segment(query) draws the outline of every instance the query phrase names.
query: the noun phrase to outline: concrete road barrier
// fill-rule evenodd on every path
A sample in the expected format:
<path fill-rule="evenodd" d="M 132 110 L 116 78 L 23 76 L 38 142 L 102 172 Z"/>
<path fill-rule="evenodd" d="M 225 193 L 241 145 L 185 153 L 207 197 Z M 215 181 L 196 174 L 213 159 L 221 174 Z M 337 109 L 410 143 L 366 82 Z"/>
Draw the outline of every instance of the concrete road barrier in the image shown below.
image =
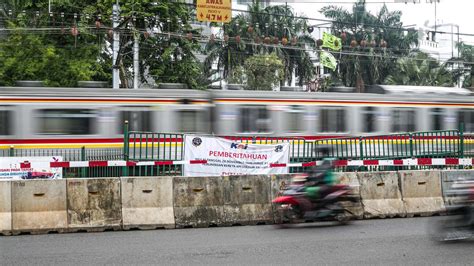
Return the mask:
<path fill-rule="evenodd" d="M 222 225 L 226 225 L 224 213 L 224 196 L 223 177 L 173 177 L 173 189 L 174 205 L 176 228 L 193 227 L 205 227 Z"/>
<path fill-rule="evenodd" d="M 455 197 L 449 197 L 448 198 L 447 193 L 451 188 L 454 183 L 459 180 L 473 180 L 474 182 L 474 170 L 445 170 L 441 171 L 441 184 L 445 205 L 448 206 L 455 204 L 459 199 Z"/>
<path fill-rule="evenodd" d="M 271 198 L 270 179 L 267 175 L 260 175 L 250 176 L 229 176 L 223 177 L 224 195 L 224 207 L 225 223 L 230 225 L 237 224 L 241 225 L 256 224 L 266 224 L 273 223 Z"/>
<path fill-rule="evenodd" d="M 360 193 L 364 210 L 364 218 L 371 218 L 402 217 L 406 217 L 406 212 L 404 204 L 402 200 L 401 193 L 398 182 L 398 176 L 397 172 L 370 172 L 366 173 L 358 173 L 357 175 L 361 186 L 360 189 Z"/>
<path fill-rule="evenodd" d="M 428 216 L 441 213 L 445 211 L 444 202 L 441 189 L 441 176 L 440 171 L 432 170 L 428 171 L 403 171 L 399 172 L 402 197 L 408 217 L 412 217 L 415 215 Z"/>
<path fill-rule="evenodd" d="M 116 230 L 121 229 L 121 211 L 120 178 L 115 178 L 85 179 L 67 179 L 67 200 L 68 230 L 73 232 L 78 231 L 102 231 L 111 229 Z"/>
<path fill-rule="evenodd" d="M 12 229 L 14 234 L 18 234 L 24 232 L 28 232 L 34 234 L 38 233 L 57 232 L 63 232 L 67 227 L 66 194 L 66 179 L 59 179 L 57 180 L 38 180 L 12 181 L 11 199 L 12 203 Z"/>
<path fill-rule="evenodd" d="M 121 177 L 121 184 L 122 212 L 123 228 L 125 230 L 133 228 L 146 229 L 169 228 L 174 228 L 175 224 L 173 204 L 173 177 Z"/>
<path fill-rule="evenodd" d="M 294 175 L 292 174 L 282 174 L 278 175 L 272 175 L 270 176 L 271 184 L 271 200 L 275 199 L 276 197 L 280 196 L 280 194 L 281 190 L 291 183 L 291 180 Z M 276 206 L 272 206 L 273 222 L 275 223 L 279 221 L 279 215 L 277 211 Z"/>
<path fill-rule="evenodd" d="M 339 183 L 342 184 L 348 185 L 352 188 L 354 196 L 359 201 L 355 203 L 351 202 L 343 202 L 343 206 L 346 207 L 349 212 L 353 214 L 356 219 L 363 219 L 364 212 L 363 207 L 361 202 L 360 189 L 360 184 L 356 173 L 350 172 L 345 172 L 341 173 L 335 173 L 336 177 L 339 179 Z"/>
<path fill-rule="evenodd" d="M 12 228 L 12 224 L 11 201 L 11 182 L 9 181 L 0 181 L 0 234 L 5 235 L 11 235 Z"/>

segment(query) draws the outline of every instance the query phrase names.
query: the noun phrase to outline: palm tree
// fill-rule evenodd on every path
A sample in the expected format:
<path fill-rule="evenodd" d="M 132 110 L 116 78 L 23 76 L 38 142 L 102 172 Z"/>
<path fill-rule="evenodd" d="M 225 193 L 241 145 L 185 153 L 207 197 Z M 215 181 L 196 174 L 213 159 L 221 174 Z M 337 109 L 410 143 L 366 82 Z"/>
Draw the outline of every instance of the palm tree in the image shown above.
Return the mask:
<path fill-rule="evenodd" d="M 321 11 L 326 17 L 334 20 L 332 27 L 333 34 L 341 36 L 343 40 L 343 47 L 344 51 L 339 55 L 339 72 L 342 83 L 346 86 L 357 87 L 359 91 L 363 91 L 365 84 L 374 84 L 381 83 L 389 73 L 395 62 L 395 57 L 404 56 L 408 54 L 412 45 L 417 44 L 418 37 L 416 32 L 412 30 L 408 31 L 402 27 L 401 17 L 402 13 L 398 11 L 389 12 L 385 4 L 375 15 L 367 11 L 365 0 L 359 0 L 359 2 L 355 3 L 351 12 L 341 7 L 332 5 L 324 7 Z"/>
<path fill-rule="evenodd" d="M 217 69 L 223 71 L 223 78 L 230 78 L 233 74 L 233 70 L 239 66 L 243 66 L 246 59 L 257 54 L 266 54 L 275 53 L 284 63 L 284 80 L 290 84 L 292 81 L 292 75 L 294 72 L 300 86 L 306 81 L 310 79 L 314 73 L 314 68 L 309 56 L 308 52 L 304 49 L 305 45 L 314 46 L 314 41 L 309 34 L 305 33 L 307 28 L 307 19 L 295 18 L 291 7 L 285 5 L 269 6 L 262 9 L 258 0 L 248 6 L 248 12 L 240 14 L 233 18 L 231 22 L 223 27 L 223 41 L 211 40 L 207 45 L 205 50 L 207 54 L 205 62 L 207 69 L 211 69 L 212 64 L 217 63 Z"/>
<path fill-rule="evenodd" d="M 394 71 L 386 77 L 385 82 L 386 84 L 395 85 L 404 85 L 427 86 L 453 86 L 452 75 L 447 69 L 445 64 L 440 65 L 437 60 L 422 52 L 415 52 L 406 57 L 398 59 Z"/>
<path fill-rule="evenodd" d="M 453 71 L 453 79 L 457 80 L 465 77 L 466 78 L 462 85 L 465 87 L 472 87 L 474 76 L 474 66 L 473 68 L 474 60 L 474 46 L 466 44 L 464 42 L 460 42 L 456 44 L 456 46 L 459 52 L 459 56 L 451 58 L 448 62 L 449 65 L 454 68 Z"/>

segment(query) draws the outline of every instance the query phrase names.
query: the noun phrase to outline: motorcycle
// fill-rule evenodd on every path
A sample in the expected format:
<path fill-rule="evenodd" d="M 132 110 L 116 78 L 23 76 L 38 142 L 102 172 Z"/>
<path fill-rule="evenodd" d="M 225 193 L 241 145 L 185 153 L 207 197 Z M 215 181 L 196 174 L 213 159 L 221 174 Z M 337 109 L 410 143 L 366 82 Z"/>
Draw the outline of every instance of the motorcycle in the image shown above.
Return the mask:
<path fill-rule="evenodd" d="M 456 182 L 452 187 L 452 189 L 446 192 L 446 196 L 450 197 L 454 204 L 447 207 L 447 216 L 435 222 L 433 228 L 432 237 L 435 241 L 444 242 L 466 240 L 474 238 L 474 181 L 463 181 L 461 182 Z"/>
<path fill-rule="evenodd" d="M 279 196 L 275 198 L 272 202 L 276 208 L 277 213 L 276 225 L 280 227 L 287 227 L 292 224 L 302 223 L 308 221 L 331 221 L 335 220 L 342 224 L 346 224 L 353 219 L 354 214 L 347 209 L 347 203 L 355 203 L 359 201 L 359 198 L 353 194 L 350 186 L 340 184 L 326 187 L 326 193 L 321 199 L 313 200 L 305 195 L 305 182 L 299 177 L 295 177 L 289 185 L 280 190 Z"/>

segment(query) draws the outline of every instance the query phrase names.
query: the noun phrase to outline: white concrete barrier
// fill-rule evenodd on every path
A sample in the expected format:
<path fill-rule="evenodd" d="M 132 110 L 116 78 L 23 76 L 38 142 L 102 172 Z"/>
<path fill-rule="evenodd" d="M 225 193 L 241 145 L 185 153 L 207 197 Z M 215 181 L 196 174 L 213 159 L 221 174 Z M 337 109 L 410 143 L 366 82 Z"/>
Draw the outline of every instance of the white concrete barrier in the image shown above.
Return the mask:
<path fill-rule="evenodd" d="M 76 178 L 74 179 L 67 179 L 67 203 L 68 231 L 74 232 L 79 231 L 89 231 L 120 230 L 122 220 L 121 209 L 120 178 Z"/>
<path fill-rule="evenodd" d="M 173 189 L 174 205 L 176 228 L 191 227 L 205 227 L 222 225 L 226 225 L 224 210 L 224 195 L 223 178 L 215 176 L 213 177 L 173 177 Z"/>
<path fill-rule="evenodd" d="M 408 217 L 412 217 L 415 215 L 428 216 L 441 213 L 445 211 L 444 201 L 442 196 L 441 185 L 441 176 L 440 171 L 433 170 L 425 171 L 403 171 L 399 172 L 400 181 L 401 187 L 402 197 Z"/>
<path fill-rule="evenodd" d="M 455 202 L 459 200 L 459 199 L 455 197 L 451 196 L 448 197 L 447 193 L 451 188 L 452 190 L 452 185 L 457 181 L 470 180 L 474 180 L 474 170 L 444 170 L 442 171 L 441 172 L 441 178 L 442 182 L 441 182 L 444 201 L 446 206 L 452 205 L 457 203 Z"/>
<path fill-rule="evenodd" d="M 361 173 L 363 172 L 357 174 L 361 186 L 360 189 L 360 193 L 364 210 L 364 218 L 382 218 L 399 216 L 397 217 L 406 217 L 406 211 L 402 199 L 398 181 L 398 176 L 397 172 L 373 172 Z"/>
<path fill-rule="evenodd" d="M 224 195 L 224 212 L 226 224 L 231 225 L 236 224 L 240 225 L 259 224 L 268 224 L 273 223 L 271 198 L 270 179 L 267 175 L 258 175 L 252 176 L 246 175 L 244 176 L 227 176 L 223 177 Z"/>
<path fill-rule="evenodd" d="M 175 228 L 175 223 L 173 203 L 173 177 L 121 177 L 122 211 L 123 229 L 130 229 L 135 228 L 142 229 Z"/>
<path fill-rule="evenodd" d="M 363 205 L 362 207 L 360 192 L 360 184 L 356 173 L 352 172 L 345 172 L 341 173 L 335 173 L 336 177 L 339 179 L 339 183 L 341 184 L 348 185 L 352 188 L 352 191 L 355 196 L 358 200 L 359 202 L 355 203 L 351 202 L 347 202 L 343 203 L 343 206 L 347 208 L 347 210 L 351 212 L 357 220 L 358 219 L 362 219 L 364 214 Z"/>
<path fill-rule="evenodd" d="M 28 232 L 34 234 L 38 233 L 57 232 L 63 232 L 67 227 L 66 196 L 66 179 L 58 179 L 56 180 L 36 180 L 12 181 L 11 200 L 12 198 L 12 229 L 14 234 L 18 234 L 24 232 Z"/>
<path fill-rule="evenodd" d="M 12 225 L 11 202 L 11 182 L 9 181 L 0 181 L 0 234 L 5 235 L 10 235 L 12 230 Z"/>

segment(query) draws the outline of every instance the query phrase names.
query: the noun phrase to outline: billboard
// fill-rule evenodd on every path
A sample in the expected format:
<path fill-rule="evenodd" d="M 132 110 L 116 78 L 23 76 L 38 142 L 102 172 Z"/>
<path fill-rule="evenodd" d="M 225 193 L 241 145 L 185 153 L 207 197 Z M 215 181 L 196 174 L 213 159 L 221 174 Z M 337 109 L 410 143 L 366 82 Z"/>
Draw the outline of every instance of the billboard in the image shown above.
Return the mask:
<path fill-rule="evenodd" d="M 50 162 L 58 162 L 62 161 L 62 156 L 52 156 L 50 157 L 0 157 L 0 180 L 15 180 L 38 179 L 62 179 L 62 168 L 50 168 Z"/>
<path fill-rule="evenodd" d="M 219 176 L 249 174 L 281 174 L 288 173 L 288 167 L 269 168 L 270 164 L 280 164 L 289 162 L 289 151 L 290 143 L 264 144 L 266 145 L 256 144 L 248 144 L 217 137 L 207 136 L 187 135 L 185 138 L 185 160 L 206 160 L 207 164 L 195 164 L 185 165 L 183 172 L 185 176 Z"/>

